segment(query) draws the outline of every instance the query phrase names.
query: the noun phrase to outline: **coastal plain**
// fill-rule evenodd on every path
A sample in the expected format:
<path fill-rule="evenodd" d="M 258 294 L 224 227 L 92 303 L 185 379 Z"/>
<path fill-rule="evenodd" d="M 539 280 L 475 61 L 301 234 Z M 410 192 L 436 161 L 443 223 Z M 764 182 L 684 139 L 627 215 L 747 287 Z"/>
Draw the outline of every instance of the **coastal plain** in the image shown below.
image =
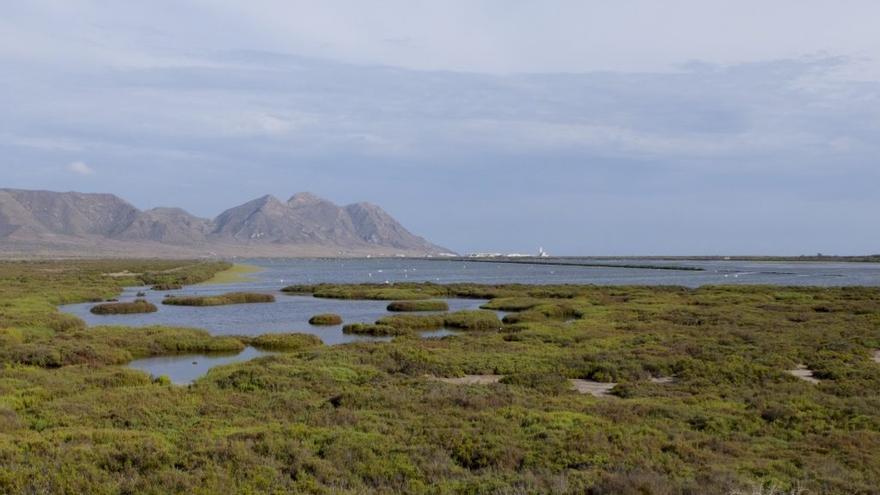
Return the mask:
<path fill-rule="evenodd" d="M 144 260 L 0 262 L 0 492 L 7 493 L 691 493 L 876 493 L 880 481 L 880 371 L 880 287 L 705 286 L 701 287 L 435 283 L 347 284 L 298 284 L 285 290 L 320 297 L 412 301 L 464 298 L 487 300 L 482 310 L 439 319 L 460 321 L 463 330 L 441 338 L 423 339 L 413 327 L 437 315 L 410 313 L 393 316 L 399 334 L 385 341 L 327 345 L 296 330 L 259 336 L 214 335 L 200 328 L 93 326 L 56 309 L 62 304 L 105 301 L 117 297 L 124 287 L 201 283 L 232 267 L 230 263 Z M 126 367 L 135 358 L 214 352 L 239 352 L 249 345 L 271 351 L 247 362 L 216 367 L 187 387 Z"/>

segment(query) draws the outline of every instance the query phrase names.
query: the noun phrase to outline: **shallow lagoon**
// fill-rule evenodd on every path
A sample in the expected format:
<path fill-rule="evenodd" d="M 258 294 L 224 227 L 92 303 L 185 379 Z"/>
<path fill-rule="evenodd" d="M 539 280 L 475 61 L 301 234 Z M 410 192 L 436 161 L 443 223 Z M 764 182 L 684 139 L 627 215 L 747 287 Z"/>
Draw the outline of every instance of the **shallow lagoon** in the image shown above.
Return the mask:
<path fill-rule="evenodd" d="M 84 319 L 89 326 L 114 325 L 137 327 L 157 325 L 202 328 L 215 335 L 258 335 L 268 333 L 308 333 L 318 336 L 327 346 L 362 341 L 388 341 L 390 337 L 347 335 L 342 332 L 343 325 L 315 326 L 307 322 L 314 314 L 336 313 L 341 315 L 345 323 L 371 322 L 390 314 L 386 309 L 389 301 L 375 301 L 323 299 L 300 295 L 288 295 L 280 292 L 280 285 L 271 290 L 259 281 L 246 283 L 188 287 L 178 291 L 153 291 L 143 287 L 126 288 L 118 300 L 127 301 L 135 299 L 138 292 L 145 291 L 145 298 L 158 306 L 158 312 L 143 314 L 97 315 L 90 313 L 93 303 L 66 305 L 59 309 Z M 129 366 L 155 376 L 166 375 L 177 385 L 188 384 L 207 373 L 213 367 L 245 361 L 271 353 L 249 347 L 237 354 L 191 354 L 153 357 L 132 361 Z M 277 302 L 204 307 L 162 305 L 161 301 L 167 295 L 204 295 L 217 294 L 238 290 L 255 290 L 273 293 Z M 464 299 L 448 299 L 450 311 L 479 308 L 486 300 Z M 439 338 L 456 333 L 446 329 L 418 332 L 424 338 Z"/>
<path fill-rule="evenodd" d="M 117 325 L 137 327 L 156 325 L 203 328 L 214 335 L 249 335 L 254 336 L 267 333 L 308 333 L 318 336 L 326 345 L 335 345 L 349 342 L 383 340 L 377 337 L 342 334 L 342 325 L 317 326 L 311 325 L 307 321 L 316 314 L 335 313 L 341 315 L 345 323 L 366 322 L 372 323 L 379 318 L 391 314 L 386 309 L 389 301 L 375 301 L 324 299 L 298 295 L 291 295 L 275 292 L 276 302 L 272 303 L 244 304 L 202 307 L 162 305 L 161 301 L 169 292 L 178 295 L 204 295 L 221 293 L 241 289 L 241 284 L 233 288 L 226 285 L 209 286 L 196 286 L 172 292 L 146 290 L 146 298 L 158 306 L 158 312 L 142 314 L 96 315 L 90 313 L 91 303 L 62 306 L 61 310 L 79 316 L 91 326 L 106 325 Z M 462 299 L 448 299 L 450 311 L 479 308 L 486 300 Z M 119 297 L 120 301 L 132 301 L 143 288 L 129 288 Z"/>
<path fill-rule="evenodd" d="M 167 375 L 173 383 L 179 385 L 186 385 L 201 377 L 214 367 L 246 361 L 259 357 L 272 354 L 252 347 L 248 347 L 238 354 L 226 353 L 159 356 L 135 360 L 129 363 L 129 367 L 148 373 L 153 376 Z"/>
<path fill-rule="evenodd" d="M 246 262 L 262 267 L 263 271 L 251 275 L 251 281 L 228 284 L 192 286 L 180 291 L 151 291 L 144 288 L 129 288 L 119 297 L 121 301 L 134 300 L 138 291 L 145 290 L 148 299 L 159 307 L 158 313 L 126 315 L 93 315 L 89 311 L 93 304 L 64 305 L 61 310 L 78 316 L 91 325 L 121 325 L 132 326 L 165 325 L 203 328 L 216 335 L 257 335 L 265 333 L 301 332 L 314 334 L 330 345 L 361 341 L 382 341 L 388 338 L 342 334 L 341 325 L 320 327 L 308 324 L 309 317 L 321 313 L 339 313 L 346 323 L 371 322 L 387 314 L 387 301 L 358 301 L 326 299 L 280 293 L 280 289 L 289 284 L 339 283 L 383 283 L 425 281 L 440 283 L 470 282 L 488 284 L 506 283 L 628 285 L 633 284 L 698 286 L 710 284 L 832 285 L 880 285 L 880 263 L 756 262 L 728 261 L 666 261 L 646 260 L 640 263 L 701 267 L 705 271 L 675 271 L 600 267 L 521 265 L 414 259 L 297 259 L 292 260 L 258 260 Z M 238 354 L 162 356 L 134 361 L 129 366 L 156 375 L 168 375 L 174 383 L 185 384 L 201 376 L 213 367 L 248 360 L 268 353 L 250 347 Z M 233 291 L 271 292 L 278 300 L 274 303 L 203 307 L 165 306 L 160 303 L 166 294 L 185 295 L 209 295 Z M 485 300 L 449 299 L 450 311 L 478 308 Z M 452 331 L 421 332 L 425 338 L 446 336 Z M 637 259 L 619 263 L 639 263 Z"/>

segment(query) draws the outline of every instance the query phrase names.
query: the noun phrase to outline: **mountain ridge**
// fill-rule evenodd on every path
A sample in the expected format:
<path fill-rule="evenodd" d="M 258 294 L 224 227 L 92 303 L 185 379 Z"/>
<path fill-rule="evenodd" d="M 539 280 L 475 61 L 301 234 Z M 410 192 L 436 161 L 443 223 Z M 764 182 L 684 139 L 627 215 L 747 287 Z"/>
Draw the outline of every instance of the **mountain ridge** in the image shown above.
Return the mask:
<path fill-rule="evenodd" d="M 332 256 L 428 256 L 453 253 L 410 232 L 379 206 L 364 202 L 341 206 L 308 192 L 295 193 L 285 202 L 271 195 L 266 195 L 225 210 L 212 219 L 200 218 L 178 207 L 157 207 L 142 211 L 116 195 L 102 193 L 57 192 L 0 188 L 0 253 L 40 256 L 145 256 L 168 257 L 199 256 L 257 256 L 261 257 Z"/>

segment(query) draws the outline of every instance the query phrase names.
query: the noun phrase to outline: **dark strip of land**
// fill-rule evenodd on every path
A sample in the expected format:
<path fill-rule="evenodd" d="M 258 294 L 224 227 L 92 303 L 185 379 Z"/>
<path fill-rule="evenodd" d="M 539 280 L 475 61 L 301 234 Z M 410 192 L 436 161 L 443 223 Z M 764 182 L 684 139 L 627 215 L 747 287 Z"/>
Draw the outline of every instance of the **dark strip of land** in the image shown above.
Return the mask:
<path fill-rule="evenodd" d="M 513 264 L 536 265 L 563 266 L 606 268 L 639 269 L 656 270 L 689 271 L 705 271 L 703 268 L 691 266 L 654 265 L 638 264 L 623 264 L 607 263 L 551 261 L 545 261 L 540 258 L 514 259 L 504 258 L 480 258 L 450 257 L 448 258 L 427 258 L 425 259 L 436 261 L 446 261 L 480 263 L 494 263 Z"/>

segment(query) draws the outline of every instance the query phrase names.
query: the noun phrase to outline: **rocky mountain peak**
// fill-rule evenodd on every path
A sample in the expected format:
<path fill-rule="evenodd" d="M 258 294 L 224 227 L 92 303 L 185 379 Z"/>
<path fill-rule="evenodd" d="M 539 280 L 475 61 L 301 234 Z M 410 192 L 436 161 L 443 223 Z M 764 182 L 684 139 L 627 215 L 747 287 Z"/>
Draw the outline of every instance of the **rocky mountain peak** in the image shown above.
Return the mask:
<path fill-rule="evenodd" d="M 179 208 L 163 207 L 142 211 L 112 194 L 90 194 L 0 189 L 0 252 L 14 250 L 15 246 L 44 247 L 50 251 L 60 243 L 65 253 L 70 253 L 78 245 L 88 245 L 89 255 L 100 255 L 101 247 L 113 245 L 114 251 L 130 252 L 152 242 L 147 252 L 161 253 L 167 246 L 175 254 L 197 251 L 232 253 L 236 255 L 290 256 L 299 253 L 334 256 L 342 254 L 434 254 L 448 251 L 412 234 L 378 206 L 368 203 L 359 203 L 342 207 L 308 192 L 296 193 L 285 203 L 271 195 L 266 195 L 227 210 L 212 220 L 197 217 Z"/>

